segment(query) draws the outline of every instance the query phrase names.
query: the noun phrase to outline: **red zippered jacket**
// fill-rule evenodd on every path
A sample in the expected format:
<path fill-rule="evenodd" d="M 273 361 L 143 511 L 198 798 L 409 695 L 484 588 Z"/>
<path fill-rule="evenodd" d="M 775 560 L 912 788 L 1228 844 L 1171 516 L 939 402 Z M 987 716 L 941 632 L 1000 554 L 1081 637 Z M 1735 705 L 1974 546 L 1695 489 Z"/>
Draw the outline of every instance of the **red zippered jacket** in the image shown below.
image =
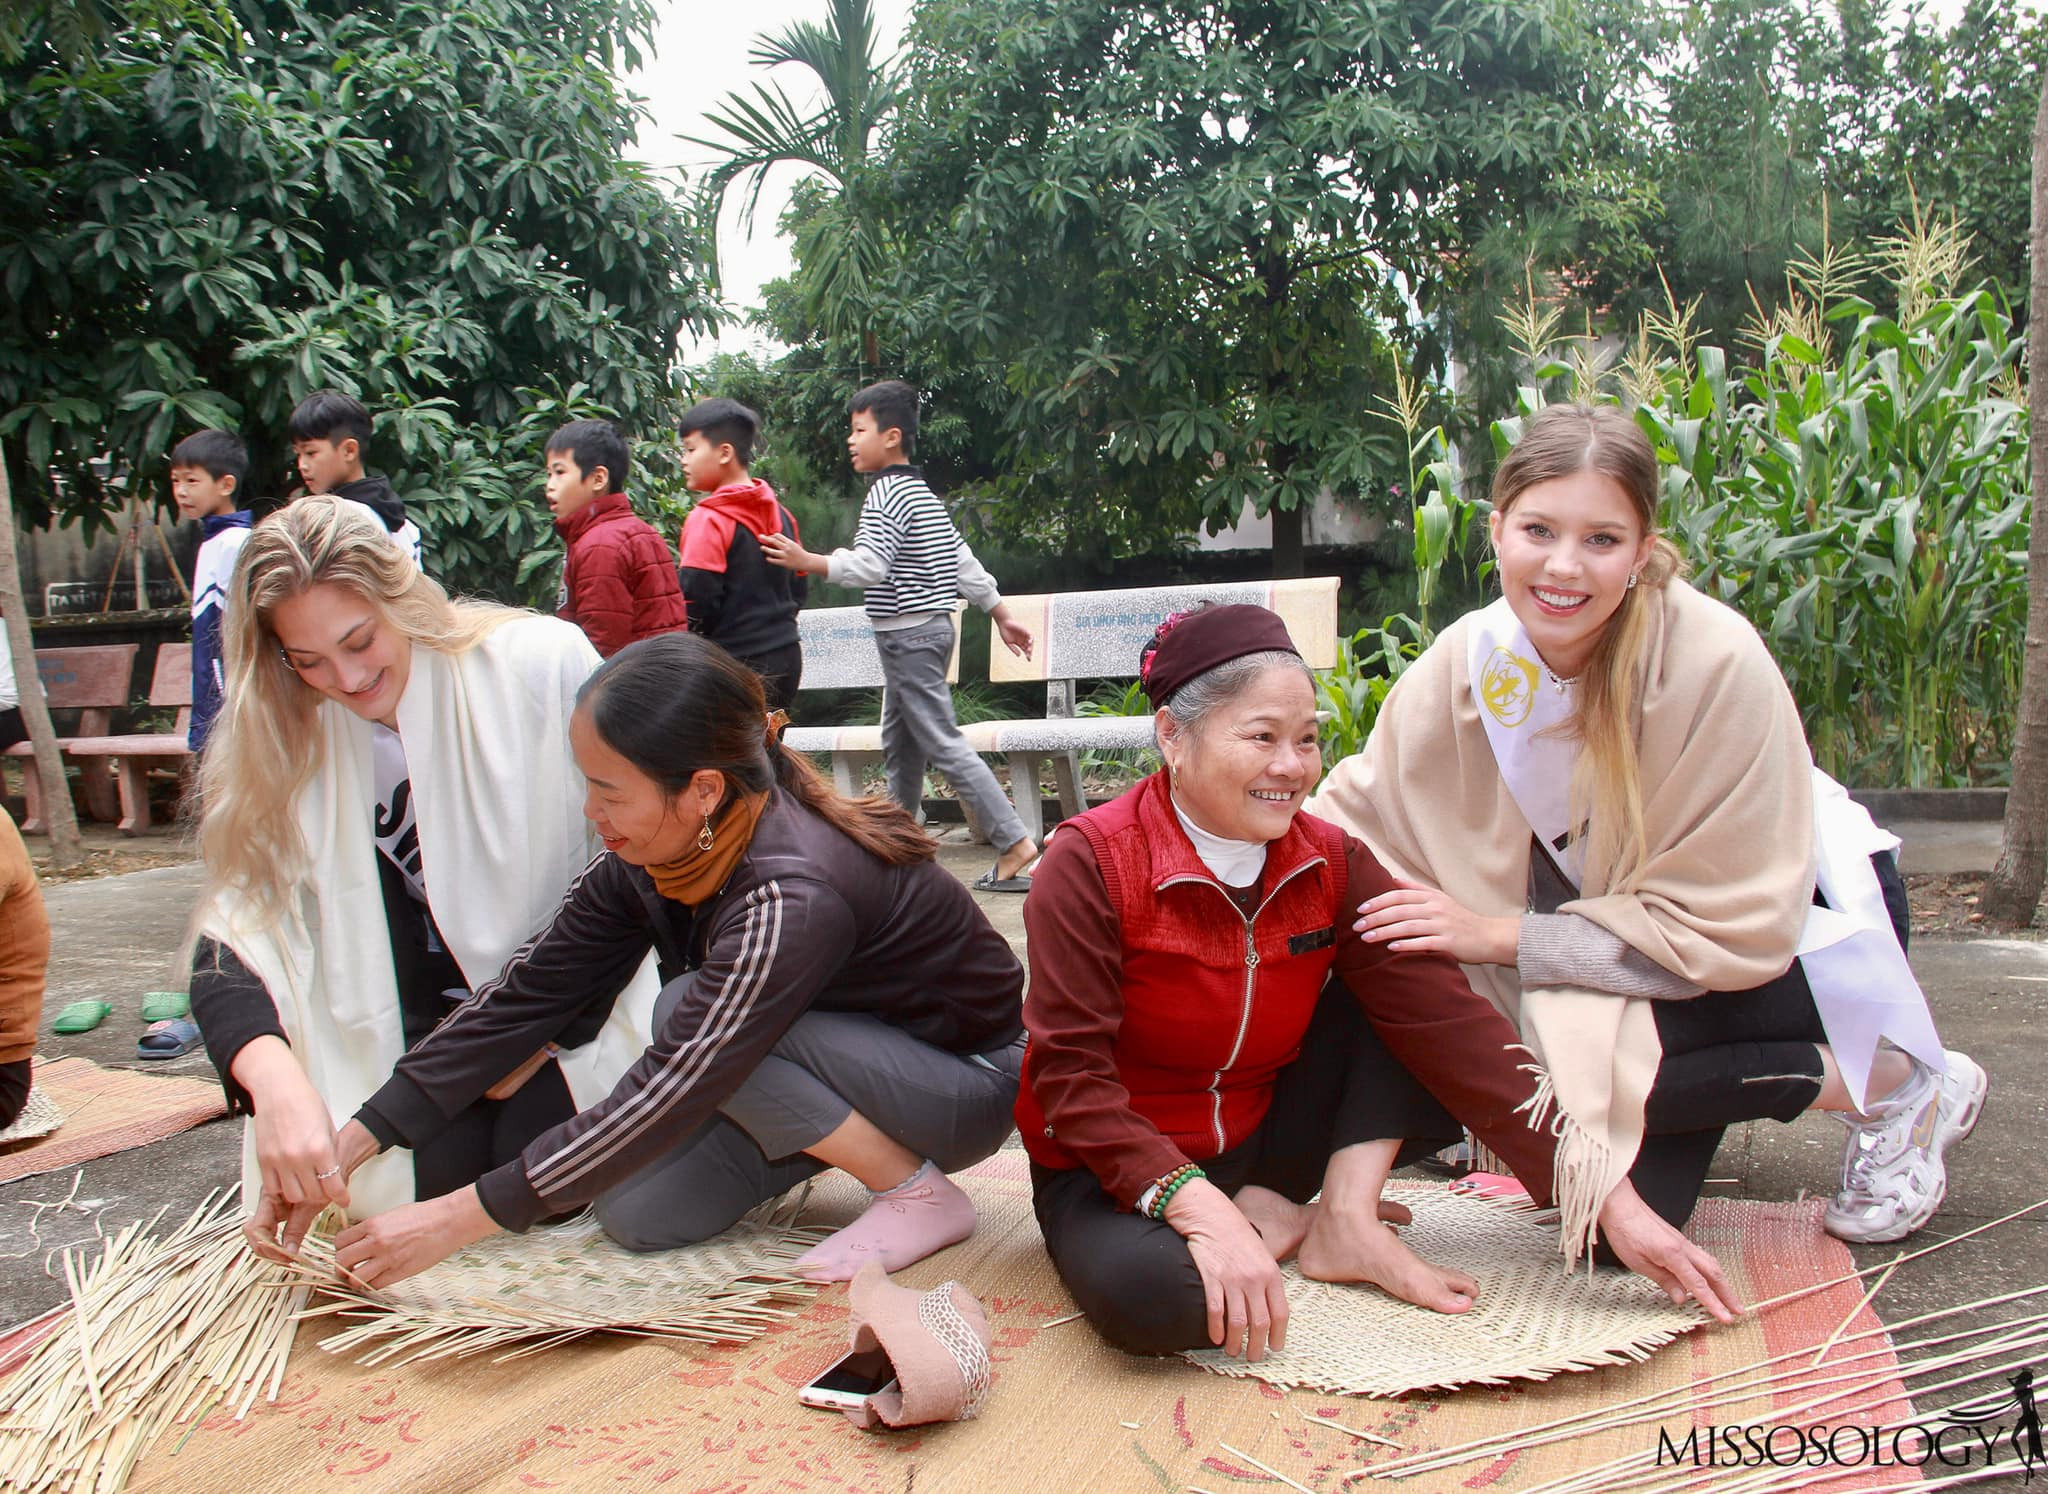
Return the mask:
<path fill-rule="evenodd" d="M 666 543 L 652 527 L 633 513 L 624 493 L 616 492 L 599 498 L 554 526 L 564 539 L 566 551 L 557 615 L 582 627 L 600 656 L 608 658 L 629 643 L 686 626 L 684 602 Z"/>
<path fill-rule="evenodd" d="M 1363 844 L 1326 821 L 1302 813 L 1269 849 L 1254 912 L 1248 917 L 1202 862 L 1174 814 L 1166 775 L 1158 772 L 1113 802 L 1064 823 L 1047 848 L 1025 908 L 1031 979 L 1023 1016 L 1030 1036 L 1016 1112 L 1023 1144 L 1034 1161 L 1052 1168 L 1088 1166 L 1126 1208 L 1153 1182 L 1186 1162 L 1206 1160 L 1246 1140 L 1266 1116 L 1276 1075 L 1296 1057 L 1327 975 L 1344 978 L 1389 1052 L 1512 1167 L 1534 1197 L 1549 1196 L 1555 1144 L 1514 1112 L 1536 1090 L 1513 1026 L 1470 988 L 1449 956 L 1370 945 L 1351 930 L 1357 904 L 1396 885 Z"/>

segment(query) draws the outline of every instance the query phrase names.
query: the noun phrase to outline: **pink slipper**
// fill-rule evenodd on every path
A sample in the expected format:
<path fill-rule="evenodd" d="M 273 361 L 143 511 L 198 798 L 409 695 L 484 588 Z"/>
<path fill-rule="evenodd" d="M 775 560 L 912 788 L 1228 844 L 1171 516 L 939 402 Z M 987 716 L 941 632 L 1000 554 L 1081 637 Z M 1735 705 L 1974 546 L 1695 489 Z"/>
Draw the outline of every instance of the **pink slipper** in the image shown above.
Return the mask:
<path fill-rule="evenodd" d="M 989 1349 L 993 1334 L 980 1300 L 952 1280 L 922 1294 L 893 1284 L 877 1263 L 863 1267 L 851 1283 L 851 1348 L 858 1353 L 880 1348 L 896 1370 L 897 1382 L 844 1412 L 856 1425 L 871 1431 L 880 1423 L 900 1427 L 973 1418 L 992 1383 Z"/>

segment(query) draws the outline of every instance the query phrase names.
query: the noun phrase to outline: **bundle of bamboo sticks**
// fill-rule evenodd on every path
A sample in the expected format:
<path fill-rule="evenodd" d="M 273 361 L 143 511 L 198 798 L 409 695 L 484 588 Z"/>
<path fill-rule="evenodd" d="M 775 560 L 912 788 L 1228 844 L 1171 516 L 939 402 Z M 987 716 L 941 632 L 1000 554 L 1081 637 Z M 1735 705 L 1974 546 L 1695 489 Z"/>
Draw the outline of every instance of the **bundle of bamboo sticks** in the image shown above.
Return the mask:
<path fill-rule="evenodd" d="M 0 1380 L 0 1490 L 8 1494 L 110 1494 L 124 1487 L 139 1458 L 169 1429 L 192 1425 L 216 1408 L 230 1408 L 239 1420 L 259 1398 L 275 1400 L 309 1288 L 245 1248 L 238 1191 L 210 1195 L 182 1224 L 160 1237 L 155 1232 L 163 1216 L 129 1226 L 97 1244 L 64 1254 L 63 1267 L 73 1298 L 60 1325 L 34 1346 L 19 1369 Z"/>

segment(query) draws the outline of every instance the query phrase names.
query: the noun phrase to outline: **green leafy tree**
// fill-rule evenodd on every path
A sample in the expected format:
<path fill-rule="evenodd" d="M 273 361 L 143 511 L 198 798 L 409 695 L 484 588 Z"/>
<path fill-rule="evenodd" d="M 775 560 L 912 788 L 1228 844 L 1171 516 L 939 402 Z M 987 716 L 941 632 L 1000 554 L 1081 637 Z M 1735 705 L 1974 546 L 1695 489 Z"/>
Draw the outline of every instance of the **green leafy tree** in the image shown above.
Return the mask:
<path fill-rule="evenodd" d="M 1974 245 L 1979 269 L 2016 311 L 2025 308 L 2029 135 L 2048 45 L 2048 21 L 1998 0 L 1972 0 L 1948 23 L 1919 6 L 1899 10 L 1882 0 L 1699 0 L 1676 14 L 1657 51 L 1645 60 L 1649 85 L 1635 141 L 1615 164 L 1649 208 L 1611 237 L 1577 279 L 1592 303 L 1619 320 L 1664 306 L 1667 285 L 1680 305 L 1692 305 L 1700 334 L 1730 347 L 1793 296 L 1797 263 L 1832 243 L 1872 243 L 1897 234 L 1902 223 L 1949 223 Z"/>
<path fill-rule="evenodd" d="M 1844 206 L 1836 228 L 1848 237 L 1873 241 L 1916 219 L 1951 220 L 1971 241 L 1979 269 L 2024 320 L 2027 303 L 2031 141 L 2036 105 L 2048 67 L 2048 17 L 2002 0 L 1969 0 L 1947 26 L 1916 8 L 1889 37 L 1858 16 L 1873 0 L 1857 0 L 1843 9 L 1844 32 L 1851 40 L 1838 122 L 1826 161 L 1830 185 Z"/>
<path fill-rule="evenodd" d="M 1403 350 L 1439 369 L 1468 251 L 1488 226 L 1543 206 L 1601 138 L 1614 48 L 1577 9 L 1531 0 L 1421 7 L 1286 0 L 1043 4 L 1033 0 L 930 0 L 918 13 L 889 167 L 907 262 L 893 301 L 909 345 L 945 347 L 954 366 L 985 366 L 1004 392 L 1000 492 L 1072 550 L 1231 522 L 1245 506 L 1276 516 L 1276 571 L 1299 572 L 1303 512 L 1321 492 L 1379 503 L 1404 458 L 1386 424 L 1368 415 Z"/>
<path fill-rule="evenodd" d="M 1822 164 L 1837 137 L 1831 106 L 1848 57 L 1839 26 L 1814 0 L 1703 0 L 1687 9 L 1650 66 L 1662 107 L 1646 115 L 1636 167 L 1657 201 L 1641 227 L 1653 270 L 1612 286 L 1614 307 L 1626 317 L 1664 304 L 1667 286 L 1682 305 L 1697 302 L 1695 317 L 1703 336 L 1731 346 L 1759 302 L 1768 312 L 1784 295 L 1786 270 L 1803 251 L 1823 242 L 1827 201 Z"/>
<path fill-rule="evenodd" d="M 0 154 L 0 437 L 24 516 L 98 522 L 159 477 L 169 445 L 198 425 L 238 426 L 253 445 L 258 493 L 289 484 L 281 427 L 294 401 L 323 384 L 353 390 L 379 415 L 371 463 L 391 471 L 427 533 L 433 572 L 462 589 L 531 595 L 554 545 L 545 510 L 533 500 L 545 423 L 602 412 L 641 432 L 663 428 L 672 403 L 671 358 L 681 328 L 710 326 L 716 313 L 698 274 L 694 228 L 646 168 L 626 160 L 641 113 L 611 74 L 638 59 L 652 13 L 640 0 L 468 0 L 459 10 L 408 1 L 223 0 L 233 27 L 165 21 L 162 0 L 141 0 L 82 58 L 66 58 L 53 25 L 30 17 L 0 75 L 0 114 L 10 143 Z"/>

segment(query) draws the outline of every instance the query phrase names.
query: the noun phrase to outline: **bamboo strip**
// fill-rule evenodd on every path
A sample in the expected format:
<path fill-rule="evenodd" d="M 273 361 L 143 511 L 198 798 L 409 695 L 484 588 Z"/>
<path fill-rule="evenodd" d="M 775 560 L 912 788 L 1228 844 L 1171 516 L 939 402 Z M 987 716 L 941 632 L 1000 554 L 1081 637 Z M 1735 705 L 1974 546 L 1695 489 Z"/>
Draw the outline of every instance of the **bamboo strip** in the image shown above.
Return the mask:
<path fill-rule="evenodd" d="M 1398 1449 L 1404 1445 L 1389 1438 L 1361 1431 L 1330 1420 L 1310 1417 L 1304 1419 L 1306 1425 L 1325 1427 L 1345 1433 L 1356 1439 L 1378 1445 Z"/>
<path fill-rule="evenodd" d="M 1272 1477 L 1305 1494 L 1315 1494 L 1315 1492 L 1292 1478 L 1227 1443 L 1218 1443 L 1222 1449 Z"/>
<path fill-rule="evenodd" d="M 1893 1259 L 1855 1306 L 1844 1318 L 1841 1323 L 1815 1353 L 1811 1364 L 1818 1366 L 1858 1314 L 1871 1304 L 1901 1262 L 1902 1256 Z"/>
<path fill-rule="evenodd" d="M 64 1274 L 67 1288 L 71 1291 L 77 1326 L 79 1362 L 93 1409 L 97 1412 L 105 1408 L 91 1350 L 91 1329 L 86 1310 L 86 1301 L 74 1257 L 67 1252 L 63 1258 Z"/>
<path fill-rule="evenodd" d="M 1750 1305 L 1746 1311 L 1752 1313 L 1768 1310 L 1895 1265 L 1918 1259 L 2034 1212 L 2048 1206 L 2047 1197 L 2004 1216 L 1917 1250 L 1896 1257 L 1883 1265 L 1867 1267 L 1821 1284 L 1799 1288 L 1763 1302 Z"/>

